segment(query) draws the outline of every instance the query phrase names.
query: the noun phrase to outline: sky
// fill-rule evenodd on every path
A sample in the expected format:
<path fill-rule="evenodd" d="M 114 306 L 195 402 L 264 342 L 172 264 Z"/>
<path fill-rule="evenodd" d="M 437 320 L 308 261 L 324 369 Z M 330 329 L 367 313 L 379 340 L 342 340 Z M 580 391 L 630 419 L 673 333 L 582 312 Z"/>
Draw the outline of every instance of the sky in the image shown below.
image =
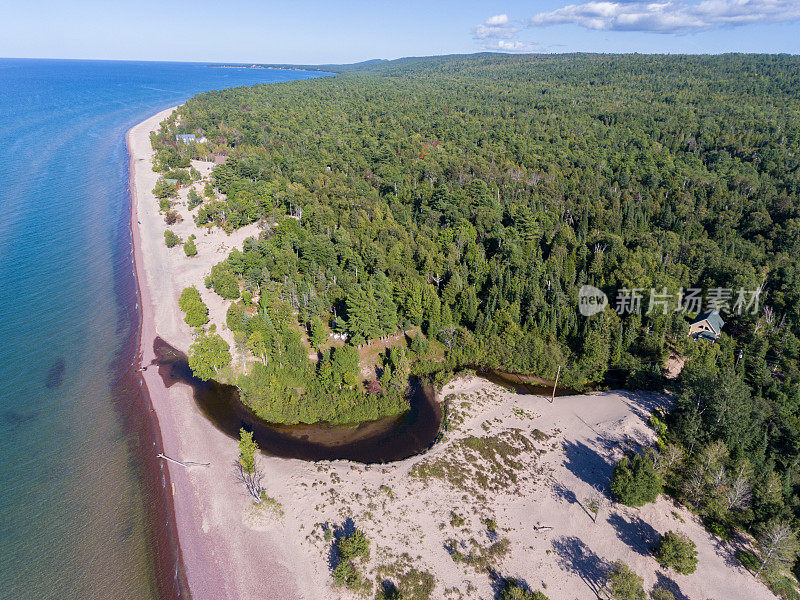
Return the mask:
<path fill-rule="evenodd" d="M 517 52 L 575 52 L 706 53 L 739 52 L 800 53 L 800 0 L 592 0 L 418 1 L 346 0 L 342 1 L 194 0 L 72 1 L 30 0 L 3 3 L 0 57 L 160 60 L 211 62 L 320 64 L 353 62 L 370 59 L 486 51 Z"/>

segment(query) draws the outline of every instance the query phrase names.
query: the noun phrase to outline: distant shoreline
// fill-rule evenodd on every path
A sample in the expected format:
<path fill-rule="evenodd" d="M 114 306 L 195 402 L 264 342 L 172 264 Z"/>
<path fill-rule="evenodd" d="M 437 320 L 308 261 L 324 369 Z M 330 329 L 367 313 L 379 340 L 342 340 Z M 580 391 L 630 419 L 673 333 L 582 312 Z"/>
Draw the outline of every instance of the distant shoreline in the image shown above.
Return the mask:
<path fill-rule="evenodd" d="M 214 64 L 207 64 L 206 66 L 210 68 L 235 69 L 248 70 L 272 70 L 281 71 L 314 72 L 329 74 L 329 76 L 338 75 L 339 73 L 331 71 L 308 68 L 288 66 L 277 66 L 273 65 L 267 66 L 258 64 L 246 65 Z"/>

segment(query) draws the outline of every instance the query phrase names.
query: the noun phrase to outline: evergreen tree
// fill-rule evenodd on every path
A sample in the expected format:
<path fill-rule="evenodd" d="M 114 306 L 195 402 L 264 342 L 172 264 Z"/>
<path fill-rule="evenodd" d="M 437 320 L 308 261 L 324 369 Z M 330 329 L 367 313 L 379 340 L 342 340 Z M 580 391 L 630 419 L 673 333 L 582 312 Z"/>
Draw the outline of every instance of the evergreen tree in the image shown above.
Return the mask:
<path fill-rule="evenodd" d="M 648 455 L 638 454 L 631 459 L 624 457 L 614 467 L 611 484 L 611 491 L 616 501 L 629 506 L 640 506 L 655 501 L 662 490 L 662 482 L 654 467 L 652 459 Z"/>

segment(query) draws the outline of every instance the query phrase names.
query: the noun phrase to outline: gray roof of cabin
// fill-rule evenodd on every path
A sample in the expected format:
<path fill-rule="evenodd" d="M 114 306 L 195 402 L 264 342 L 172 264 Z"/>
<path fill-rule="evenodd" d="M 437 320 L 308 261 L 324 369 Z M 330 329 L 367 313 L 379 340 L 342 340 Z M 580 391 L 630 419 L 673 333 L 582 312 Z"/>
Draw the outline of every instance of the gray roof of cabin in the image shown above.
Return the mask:
<path fill-rule="evenodd" d="M 724 321 L 717 310 L 708 310 L 697 317 L 694 322 L 695 323 L 703 321 L 707 321 L 710 327 L 718 334 L 720 333 L 724 325 Z"/>

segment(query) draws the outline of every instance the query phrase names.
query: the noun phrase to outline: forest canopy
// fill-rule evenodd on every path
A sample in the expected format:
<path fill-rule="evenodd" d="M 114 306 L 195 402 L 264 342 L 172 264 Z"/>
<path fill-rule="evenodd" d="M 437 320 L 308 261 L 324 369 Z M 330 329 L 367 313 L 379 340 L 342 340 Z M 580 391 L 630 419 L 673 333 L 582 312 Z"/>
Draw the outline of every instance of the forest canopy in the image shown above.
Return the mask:
<path fill-rule="evenodd" d="M 378 62 L 344 70 L 338 76 L 210 92 L 191 98 L 152 140 L 164 170 L 185 166 L 192 148 L 175 146 L 175 133 L 201 133 L 224 162 L 213 170 L 213 184 L 198 209 L 198 223 L 232 230 L 259 221 L 262 230 L 215 268 L 206 284 L 233 303 L 227 322 L 259 364 L 240 383 L 245 399 L 265 415 L 291 421 L 384 415 L 407 407 L 400 390 L 410 373 L 472 365 L 554 377 L 560 365 L 564 383 L 575 385 L 601 381 L 614 370 L 632 387 L 662 385 L 661 366 L 672 351 L 690 361 L 670 424 L 670 440 L 691 456 L 718 440 L 727 445 L 732 469 L 746 460 L 753 470 L 752 481 L 781 487 L 779 507 L 765 500 L 735 517 L 743 522 L 797 505 L 800 392 L 797 369 L 800 323 L 800 58 L 788 56 L 472 55 Z M 613 299 L 624 289 L 660 290 L 674 297 L 689 288 L 762 291 L 756 310 L 723 312 L 725 327 L 716 343 L 691 340 L 687 326 L 697 311 L 659 310 L 645 291 L 640 309 L 619 315 L 612 306 L 587 318 L 578 311 L 578 290 L 585 284 L 597 287 Z M 349 349 L 400 331 L 421 332 L 403 352 L 384 352 L 374 381 L 364 383 L 350 350 L 329 347 L 332 332 L 347 337 Z M 304 340 L 320 354 L 310 362 Z"/>

